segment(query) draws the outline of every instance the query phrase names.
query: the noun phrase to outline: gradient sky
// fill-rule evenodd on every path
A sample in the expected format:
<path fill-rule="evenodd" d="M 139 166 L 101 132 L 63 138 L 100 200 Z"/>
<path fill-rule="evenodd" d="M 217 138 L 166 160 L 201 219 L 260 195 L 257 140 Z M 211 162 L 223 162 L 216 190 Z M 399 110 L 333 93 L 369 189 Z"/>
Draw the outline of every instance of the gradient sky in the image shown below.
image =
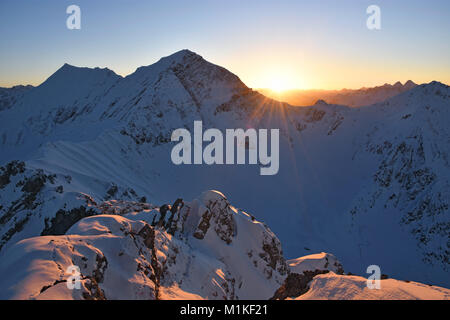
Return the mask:
<path fill-rule="evenodd" d="M 436 80 L 450 84 L 450 1 L 446 0 L 369 0 L 326 0 L 322 1 L 282 0 L 275 1 L 255 0 L 192 0 L 139 1 L 135 0 L 53 0 L 0 0 L 0 30 L 2 43 L 0 53 L 0 86 L 7 87 L 18 84 L 39 84 L 66 62 L 78 66 L 107 67 L 122 75 L 130 74 L 139 66 L 152 64 L 162 57 L 185 48 L 195 51 L 209 61 L 225 67 L 236 74 L 249 86 L 255 88 L 271 87 L 273 80 L 284 82 L 287 87 L 305 89 L 312 88 L 335 89 L 378 85 L 411 79 L 420 83 Z M 66 7 L 72 4 L 80 5 L 82 15 L 82 30 L 68 30 L 66 26 Z M 366 28 L 366 8 L 372 4 L 380 5 L 382 29 L 371 31 Z"/>

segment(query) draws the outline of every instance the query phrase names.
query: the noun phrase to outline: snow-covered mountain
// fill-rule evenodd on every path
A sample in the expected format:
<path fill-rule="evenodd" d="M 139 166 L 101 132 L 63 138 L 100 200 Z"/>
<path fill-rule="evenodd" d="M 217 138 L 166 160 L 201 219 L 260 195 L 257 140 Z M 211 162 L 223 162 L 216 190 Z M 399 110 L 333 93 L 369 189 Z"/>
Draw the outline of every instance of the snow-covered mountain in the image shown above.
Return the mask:
<path fill-rule="evenodd" d="M 387 83 L 383 85 L 368 88 L 364 87 L 359 89 L 325 90 L 290 90 L 280 93 L 274 92 L 268 89 L 259 89 L 260 92 L 268 96 L 278 100 L 285 101 L 290 104 L 302 106 L 308 106 L 314 104 L 319 100 L 323 100 L 331 104 L 335 104 L 344 105 L 352 107 L 358 107 L 370 105 L 376 103 L 382 102 L 399 94 L 409 90 L 417 86 L 417 84 L 410 80 L 408 80 L 403 84 L 399 81 L 392 85 Z"/>
<path fill-rule="evenodd" d="M 0 88 L 0 111 L 12 107 L 23 95 L 26 92 L 33 88 L 31 85 L 25 86 L 19 85 L 11 88 Z"/>
<path fill-rule="evenodd" d="M 12 245 L 2 256 L 1 272 L 10 276 L 0 278 L 0 298 L 5 299 L 225 299 L 442 299 L 450 299 L 450 289 L 392 280 L 381 280 L 381 290 L 371 290 L 367 288 L 367 280 L 361 277 L 346 275 L 340 262 L 331 254 L 321 253 L 288 261 L 284 259 L 280 242 L 267 226 L 248 214 L 232 206 L 223 194 L 216 191 L 208 191 L 189 203 L 177 198 L 174 204 L 159 207 L 141 206 L 131 203 L 119 205 L 120 211 L 115 211 L 117 203 L 90 204 L 94 210 L 102 211 L 107 210 L 114 214 L 97 214 L 84 218 L 69 228 L 64 235 L 56 236 L 52 235 L 29 238 Z M 78 276 L 79 288 L 69 287 L 76 284 L 72 276 Z"/>
<path fill-rule="evenodd" d="M 286 299 L 303 300 L 379 300 L 435 300 L 450 299 L 449 290 L 439 287 L 426 285 L 419 283 L 407 281 L 401 281 L 393 279 L 387 279 L 381 280 L 381 286 L 380 290 L 372 290 L 367 288 L 367 279 L 359 276 L 350 276 L 338 275 L 331 273 L 317 275 L 309 284 L 309 289 L 305 294 L 295 297 L 289 297 Z"/>
<path fill-rule="evenodd" d="M 2 298 L 27 299 L 69 298 L 146 299 L 268 299 L 280 287 L 288 272 L 288 267 L 283 257 L 279 240 L 266 226 L 244 212 L 231 206 L 223 195 L 214 191 L 204 192 L 198 199 L 188 203 L 178 200 L 174 205 L 157 208 L 134 208 L 125 214 L 99 215 L 86 218 L 74 225 L 62 236 L 42 236 L 24 240 L 11 247 L 3 257 L 2 272 L 14 276 L 2 279 L 1 287 L 8 290 L 2 292 Z M 80 267 L 82 290 L 71 290 L 67 288 L 68 269 L 72 264 Z"/>
<path fill-rule="evenodd" d="M 93 236 L 90 229 L 109 230 L 126 246 L 130 238 L 122 231 L 115 232 L 115 225 L 123 224 L 140 229 L 144 225 L 131 213 L 155 210 L 177 198 L 194 199 L 205 190 L 221 190 L 234 206 L 257 214 L 258 220 L 266 222 L 280 239 L 284 252 L 283 261 L 318 252 L 330 252 L 339 258 L 346 271 L 365 276 L 367 265 L 378 264 L 383 273 L 402 280 L 410 280 L 449 287 L 449 190 L 450 173 L 448 160 L 449 148 L 450 91 L 448 86 L 435 82 L 414 87 L 385 101 L 365 107 L 353 108 L 319 102 L 309 107 L 299 108 L 270 99 L 247 87 L 234 75 L 223 68 L 210 63 L 191 51 L 183 50 L 123 78 L 106 69 L 81 68 L 65 65 L 41 85 L 27 90 L 10 106 L 0 111 L 0 160 L 3 165 L 0 172 L 0 260 L 7 261 L 17 259 L 32 262 L 34 256 L 48 255 L 53 248 L 43 244 L 64 239 L 64 248 L 72 248 L 76 237 Z M 280 170 L 276 176 L 259 176 L 259 165 L 174 165 L 170 159 L 172 131 L 178 128 L 192 129 L 195 120 L 203 120 L 203 128 L 280 128 Z M 47 276 L 32 271 L 17 291 L 11 291 L 7 296 L 31 297 L 40 285 L 59 278 L 53 270 Z M 286 275 L 281 273 L 259 291 L 266 298 L 273 294 Z M 244 274 L 264 274 L 264 271 L 225 269 L 220 269 L 236 279 Z M 223 253 L 219 247 L 206 254 L 218 267 Z M 108 246 L 100 240 L 90 250 L 104 253 Z M 234 291 L 238 297 L 260 297 L 243 289 Z M 214 289 L 198 289 L 198 295 L 211 297 Z M 118 213 L 120 217 L 98 218 L 91 215 Z M 179 247 L 184 240 L 173 239 L 173 245 Z M 246 217 L 240 209 L 236 209 L 236 215 Z M 156 292 L 145 288 L 147 297 Z M 191 253 L 183 251 L 184 259 L 191 257 Z M 239 246 L 235 254 L 249 248 Z M 13 262 L 2 267 L 15 269 Z M 221 243 L 227 251 L 234 246 Z M 106 295 L 115 295 L 103 286 Z M 156 231 L 166 238 L 166 231 Z M 118 275 L 112 283 L 122 281 Z"/>

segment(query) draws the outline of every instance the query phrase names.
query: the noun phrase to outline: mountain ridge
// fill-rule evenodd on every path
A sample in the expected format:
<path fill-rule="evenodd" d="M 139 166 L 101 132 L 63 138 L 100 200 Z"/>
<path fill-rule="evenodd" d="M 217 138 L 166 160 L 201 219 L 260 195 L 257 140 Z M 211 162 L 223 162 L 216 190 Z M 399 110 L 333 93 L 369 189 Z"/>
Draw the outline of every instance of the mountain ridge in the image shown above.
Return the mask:
<path fill-rule="evenodd" d="M 417 86 L 413 81 L 409 80 L 402 84 L 399 80 L 394 84 L 386 83 L 383 85 L 372 87 L 364 87 L 357 89 L 323 90 L 318 89 L 304 90 L 290 90 L 280 93 L 274 93 L 267 89 L 258 89 L 267 95 L 289 103 L 293 105 L 306 106 L 314 104 L 318 100 L 324 100 L 331 104 L 338 104 L 347 105 L 353 107 L 359 107 L 374 104 L 380 102 L 409 90 Z"/>
<path fill-rule="evenodd" d="M 268 98 L 244 85 L 237 76 L 188 52 L 183 52 L 172 61 L 166 58 L 163 65 L 150 65 L 132 76 L 80 87 L 82 94 L 65 95 L 58 93 L 58 84 L 47 90 L 58 98 L 41 97 L 35 87 L 33 97 L 21 98 L 11 108 L 1 111 L 0 141 L 3 184 L 0 195 L 0 233 L 5 251 L 20 240 L 42 234 L 45 229 L 52 230 L 50 220 L 84 216 L 91 209 L 78 194 L 83 193 L 99 204 L 112 199 L 139 202 L 143 197 L 152 204 L 167 203 L 175 198 L 193 199 L 204 190 L 214 189 L 226 193 L 237 206 L 258 214 L 280 238 L 287 258 L 294 258 L 314 252 L 330 252 L 336 255 L 349 272 L 362 275 L 369 264 L 377 261 L 386 273 L 400 279 L 412 280 L 448 286 L 448 247 L 445 227 L 448 223 L 449 173 L 448 151 L 449 87 L 437 82 L 418 86 L 389 99 L 366 107 L 354 108 L 330 104 L 321 104 L 300 108 Z M 170 161 L 171 133 L 178 128 L 192 129 L 194 120 L 202 120 L 205 128 L 280 128 L 280 172 L 274 177 L 258 177 L 258 166 L 175 166 Z M 24 161 L 24 170 L 16 163 L 11 165 L 12 160 Z M 413 270 L 405 266 L 405 261 L 417 267 Z"/>

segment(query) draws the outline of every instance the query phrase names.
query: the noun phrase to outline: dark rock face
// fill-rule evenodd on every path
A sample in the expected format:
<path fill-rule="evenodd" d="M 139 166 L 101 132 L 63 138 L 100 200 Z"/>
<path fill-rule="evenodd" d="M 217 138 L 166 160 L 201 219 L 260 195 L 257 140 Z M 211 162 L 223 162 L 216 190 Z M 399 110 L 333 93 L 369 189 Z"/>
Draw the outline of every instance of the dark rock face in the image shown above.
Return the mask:
<path fill-rule="evenodd" d="M 325 115 L 325 111 L 321 110 L 312 109 L 308 109 L 307 113 L 306 114 L 307 118 L 304 120 L 307 122 L 317 122 L 322 120 Z"/>
<path fill-rule="evenodd" d="M 205 204 L 207 211 L 203 213 L 202 217 L 195 233 L 199 239 L 203 239 L 208 230 L 212 228 L 220 239 L 224 241 L 225 243 L 230 244 L 232 241 L 236 231 L 236 228 L 232 210 L 230 209 L 230 205 L 228 201 L 225 197 L 218 197 L 216 198 L 207 200 Z"/>
<path fill-rule="evenodd" d="M 104 280 L 104 274 L 108 265 L 108 261 L 104 255 L 97 255 L 95 261 L 96 259 L 96 266 L 91 275 L 87 275 L 83 277 L 85 290 L 83 291 L 82 295 L 85 300 L 106 300 L 105 294 L 103 290 L 101 289 L 100 285 Z"/>
<path fill-rule="evenodd" d="M 140 231 L 138 234 L 143 240 L 145 245 L 148 247 L 146 248 L 153 249 L 154 247 L 155 233 L 153 228 L 146 224 Z"/>
<path fill-rule="evenodd" d="M 0 193 L 0 200 L 5 200 L 5 206 L 0 206 L 0 230 L 2 234 L 0 241 L 0 249 L 16 234 L 23 230 L 23 229 L 33 215 L 33 212 L 44 202 L 40 198 L 46 184 L 54 184 L 55 180 L 55 175 L 45 174 L 43 170 L 28 170 L 24 162 L 13 161 L 0 168 L 0 190 L 4 190 L 4 195 Z M 11 195 L 11 190 L 7 189 L 14 189 Z"/>
<path fill-rule="evenodd" d="M 296 298 L 306 293 L 310 289 L 309 284 L 315 276 L 328 273 L 329 272 L 333 272 L 340 275 L 344 274 L 344 270 L 342 265 L 332 254 L 324 253 L 320 253 L 324 257 L 318 258 L 316 254 L 314 257 L 308 256 L 292 260 L 289 264 L 290 268 L 290 273 L 280 288 L 275 293 L 272 299 L 281 300 L 288 298 Z"/>
<path fill-rule="evenodd" d="M 314 271 L 306 271 L 302 274 L 294 273 L 289 274 L 282 286 L 277 290 L 271 300 L 283 300 L 287 298 L 295 298 L 306 293 L 309 289 L 309 283 L 316 275 L 328 273 L 328 270 L 316 270 Z"/>
<path fill-rule="evenodd" d="M 267 264 L 268 269 L 265 270 L 269 278 L 272 276 L 273 269 L 283 275 L 288 274 L 289 271 L 281 249 L 281 244 L 277 238 L 274 237 L 270 239 L 265 239 L 263 243 L 262 250 L 263 250 L 259 255 Z"/>
<path fill-rule="evenodd" d="M 210 227 L 210 222 L 212 215 L 212 213 L 208 210 L 206 210 L 202 215 L 201 219 L 197 228 L 193 235 L 196 238 L 202 240 L 200 239 L 204 239 L 205 236 Z"/>
<path fill-rule="evenodd" d="M 106 298 L 103 291 L 100 287 L 98 282 L 94 278 L 90 278 L 86 283 L 86 288 L 88 291 L 83 292 L 83 298 L 86 300 L 106 300 Z"/>
<path fill-rule="evenodd" d="M 62 209 L 58 210 L 54 217 L 49 221 L 49 219 L 45 219 L 45 229 L 41 232 L 41 236 L 52 235 L 61 235 L 65 234 L 70 227 L 83 218 L 97 214 L 99 214 L 93 209 L 87 209 L 83 206 L 78 207 L 80 208 L 75 208 L 68 211 Z"/>
<path fill-rule="evenodd" d="M 207 209 L 203 214 L 196 231 L 193 236 L 199 239 L 203 239 L 208 231 L 212 225 L 214 230 L 221 240 L 222 240 L 228 244 L 231 244 L 235 230 L 235 226 L 232 214 L 228 212 L 227 207 L 218 207 L 216 203 L 211 206 L 211 209 Z"/>
<path fill-rule="evenodd" d="M 333 266 L 337 268 L 336 273 L 340 275 L 344 274 L 344 270 L 342 264 L 338 263 L 340 262 L 335 261 Z M 328 259 L 329 258 L 326 258 L 327 262 L 328 263 L 324 266 L 327 268 L 329 264 Z"/>
<path fill-rule="evenodd" d="M 11 176 L 15 176 L 20 173 L 23 173 L 25 170 L 25 162 L 13 161 L 9 163 L 4 167 L 0 167 L 0 189 L 4 188 L 5 186 L 6 185 L 10 183 L 10 178 Z"/>
<path fill-rule="evenodd" d="M 101 192 L 100 199 L 109 199 L 113 196 L 127 200 L 119 200 L 105 201 L 98 204 L 91 196 L 71 191 L 69 187 L 72 183 L 72 177 L 56 174 L 40 169 L 28 168 L 25 162 L 17 161 L 11 161 L 0 168 L 0 250 L 3 250 L 8 243 L 39 235 L 62 235 L 74 224 L 83 218 L 97 214 L 123 214 L 132 211 L 141 211 L 149 208 L 149 204 L 132 201 L 140 198 L 133 189 L 117 186 L 112 183 Z"/>
<path fill-rule="evenodd" d="M 360 201 L 350 212 L 355 218 L 362 213 L 381 206 L 386 209 L 392 209 L 403 214 L 399 218 L 399 223 L 415 237 L 419 248 L 422 253 L 422 261 L 431 265 L 438 263 L 444 270 L 448 271 L 450 263 L 450 242 L 448 242 L 448 231 L 450 224 L 446 218 L 450 204 L 446 195 L 449 187 L 436 168 L 435 162 L 440 158 L 447 159 L 448 155 L 443 150 L 433 155 L 425 151 L 431 143 L 421 128 L 414 128 L 410 136 L 405 138 L 401 137 L 390 140 L 381 140 L 376 143 L 368 143 L 366 147 L 367 151 L 373 153 L 380 159 L 380 163 L 372 178 L 378 187 L 370 191 L 370 195 Z M 445 159 L 445 164 L 448 169 L 448 161 Z"/>
<path fill-rule="evenodd" d="M 181 222 L 182 216 L 187 214 L 181 209 L 185 206 L 183 200 L 179 198 L 175 201 L 173 205 L 165 204 L 159 207 L 159 212 L 153 216 L 151 226 L 156 227 L 154 226 L 160 227 L 167 232 L 173 236 L 180 226 L 179 227 L 179 222 Z"/>
<path fill-rule="evenodd" d="M 2 248 L 7 241 L 12 238 L 13 235 L 23 230 L 23 228 L 27 222 L 28 222 L 31 215 L 30 213 L 23 218 L 15 222 L 14 225 L 5 232 L 1 239 L 0 245 L 0 249 L 2 249 Z"/>

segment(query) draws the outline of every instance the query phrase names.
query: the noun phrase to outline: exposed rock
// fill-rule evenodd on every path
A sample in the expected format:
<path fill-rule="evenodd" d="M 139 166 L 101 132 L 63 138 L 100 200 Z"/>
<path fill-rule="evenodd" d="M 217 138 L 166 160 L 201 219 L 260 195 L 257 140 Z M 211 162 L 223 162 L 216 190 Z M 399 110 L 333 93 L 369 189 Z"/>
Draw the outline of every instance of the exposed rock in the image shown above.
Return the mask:
<path fill-rule="evenodd" d="M 313 271 L 306 271 L 301 274 L 294 273 L 290 273 L 283 284 L 275 293 L 271 300 L 283 300 L 287 298 L 296 298 L 302 295 L 307 292 L 309 289 L 308 283 L 317 275 L 320 274 L 324 274 L 330 272 L 327 270 L 317 270 Z"/>
<path fill-rule="evenodd" d="M 41 232 L 41 236 L 50 235 L 61 235 L 65 234 L 68 229 L 77 222 L 83 218 L 97 214 L 99 213 L 92 209 L 87 209 L 83 205 L 78 208 L 74 208 L 68 211 L 62 209 L 58 210 L 53 218 L 45 220 L 45 229 Z"/>

